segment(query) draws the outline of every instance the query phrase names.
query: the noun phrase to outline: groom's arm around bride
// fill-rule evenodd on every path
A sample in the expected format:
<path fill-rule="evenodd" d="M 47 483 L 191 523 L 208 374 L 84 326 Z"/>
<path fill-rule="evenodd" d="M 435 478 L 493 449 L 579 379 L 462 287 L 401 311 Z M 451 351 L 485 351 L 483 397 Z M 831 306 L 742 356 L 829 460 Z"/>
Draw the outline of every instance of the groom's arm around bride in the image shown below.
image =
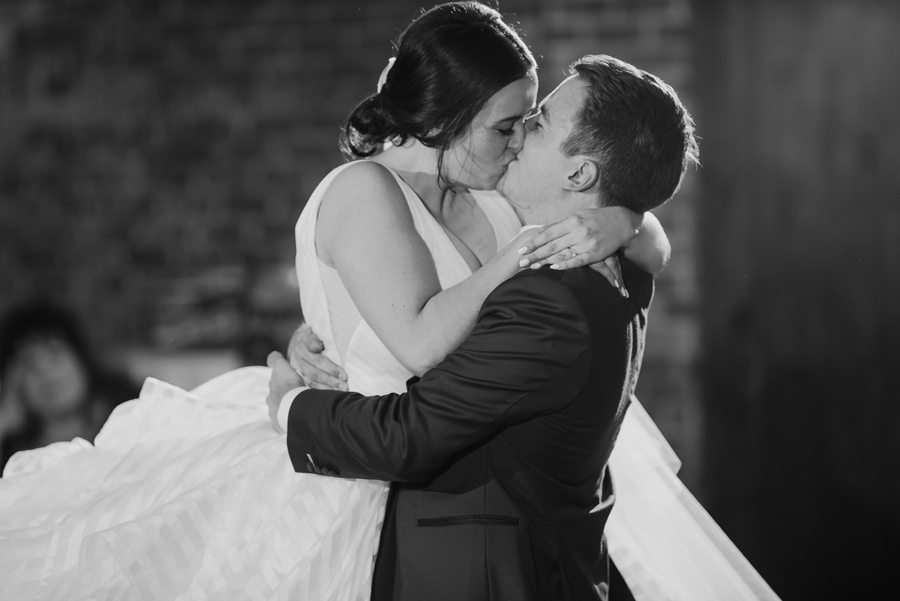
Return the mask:
<path fill-rule="evenodd" d="M 585 589 L 606 582 L 606 557 L 599 545 L 613 498 L 606 463 L 639 368 L 647 310 L 653 290 L 651 277 L 623 261 L 631 296 L 626 300 L 601 276 L 590 269 L 525 271 L 498 287 L 485 303 L 473 333 L 460 348 L 403 393 L 374 397 L 339 391 L 306 390 L 291 406 L 287 424 L 289 453 L 297 471 L 325 470 L 341 477 L 372 478 L 406 483 L 394 486 L 374 584 L 412 593 L 401 598 L 478 599 L 482 590 L 502 590 L 493 597 L 510 599 L 583 598 L 590 591 L 558 598 L 559 587 Z M 273 397 L 297 384 L 293 370 L 279 357 L 273 378 L 282 380 Z"/>

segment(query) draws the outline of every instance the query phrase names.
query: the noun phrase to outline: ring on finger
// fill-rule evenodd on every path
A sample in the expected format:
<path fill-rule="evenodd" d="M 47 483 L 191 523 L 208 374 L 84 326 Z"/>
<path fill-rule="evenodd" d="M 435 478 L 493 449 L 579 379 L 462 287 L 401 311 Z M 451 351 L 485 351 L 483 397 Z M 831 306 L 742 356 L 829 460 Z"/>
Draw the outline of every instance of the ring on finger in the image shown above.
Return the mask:
<path fill-rule="evenodd" d="M 573 258 L 574 259 L 577 255 L 578 254 L 571 245 L 567 248 L 571 254 L 571 258 Z"/>

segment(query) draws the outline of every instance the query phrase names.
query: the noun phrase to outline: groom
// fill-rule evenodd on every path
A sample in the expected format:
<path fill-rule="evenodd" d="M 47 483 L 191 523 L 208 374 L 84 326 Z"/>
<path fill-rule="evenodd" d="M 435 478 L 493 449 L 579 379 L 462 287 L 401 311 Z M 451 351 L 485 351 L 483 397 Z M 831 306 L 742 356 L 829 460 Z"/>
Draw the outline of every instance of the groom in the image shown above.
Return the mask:
<path fill-rule="evenodd" d="M 276 427 L 286 430 L 290 456 L 296 471 L 393 481 L 374 576 L 372 600 L 595 600 L 608 598 L 608 565 L 603 530 L 615 498 L 607 462 L 638 375 L 653 278 L 622 259 L 630 296 L 624 299 L 604 277 L 589 268 L 524 270 L 498 287 L 485 301 L 472 334 L 459 348 L 420 378 L 411 380 L 406 393 L 369 397 L 349 392 L 307 389 L 297 392 L 303 381 L 278 352 L 272 354 L 269 405 Z M 653 76 L 608 56 L 588 56 L 577 62 L 570 77 L 545 99 L 537 115 L 529 118 L 525 145 L 499 184 L 525 224 L 554 223 L 579 209 L 616 204 L 643 213 L 674 195 L 686 166 L 697 158 L 692 121 L 673 91 Z"/>

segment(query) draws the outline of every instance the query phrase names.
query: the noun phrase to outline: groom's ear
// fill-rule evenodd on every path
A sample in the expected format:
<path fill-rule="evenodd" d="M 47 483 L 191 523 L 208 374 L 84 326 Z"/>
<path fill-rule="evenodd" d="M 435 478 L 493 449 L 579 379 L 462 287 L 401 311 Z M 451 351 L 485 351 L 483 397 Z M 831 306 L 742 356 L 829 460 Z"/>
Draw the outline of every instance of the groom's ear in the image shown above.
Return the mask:
<path fill-rule="evenodd" d="M 573 160 L 572 166 L 566 178 L 566 189 L 575 192 L 586 192 L 598 184 L 600 177 L 600 171 L 598 163 L 594 160 L 590 158 L 581 156 L 575 156 Z"/>

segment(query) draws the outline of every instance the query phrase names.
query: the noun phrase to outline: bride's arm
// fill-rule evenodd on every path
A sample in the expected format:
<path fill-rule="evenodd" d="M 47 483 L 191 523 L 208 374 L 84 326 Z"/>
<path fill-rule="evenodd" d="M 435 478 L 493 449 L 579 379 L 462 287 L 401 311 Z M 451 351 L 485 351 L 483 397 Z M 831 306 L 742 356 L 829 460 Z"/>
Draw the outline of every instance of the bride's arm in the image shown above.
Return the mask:
<path fill-rule="evenodd" d="M 383 167 L 370 163 L 362 163 L 340 174 L 330 186 L 322 202 L 317 220 L 316 243 L 319 256 L 325 263 L 334 267 L 361 315 L 391 352 L 412 372 L 422 374 L 460 344 L 471 330 L 482 302 L 495 287 L 518 270 L 517 244 L 509 245 L 474 274 L 453 287 L 442 291 L 430 251 L 417 232 L 403 194 L 394 178 Z"/>
<path fill-rule="evenodd" d="M 639 214 L 621 207 L 605 207 L 603 208 L 582 210 L 546 228 L 537 236 L 523 246 L 522 266 L 538 263 L 555 264 L 559 270 L 599 263 L 620 249 L 627 258 L 652 275 L 659 276 L 671 256 L 671 247 L 664 230 L 656 217 L 650 212 Z M 572 247 L 579 253 L 574 258 L 566 249 Z"/>
<path fill-rule="evenodd" d="M 654 276 L 658 276 L 664 270 L 671 256 L 671 245 L 661 223 L 655 215 L 648 211 L 642 215 L 641 225 L 638 234 L 623 247 L 623 255 L 637 265 Z"/>

